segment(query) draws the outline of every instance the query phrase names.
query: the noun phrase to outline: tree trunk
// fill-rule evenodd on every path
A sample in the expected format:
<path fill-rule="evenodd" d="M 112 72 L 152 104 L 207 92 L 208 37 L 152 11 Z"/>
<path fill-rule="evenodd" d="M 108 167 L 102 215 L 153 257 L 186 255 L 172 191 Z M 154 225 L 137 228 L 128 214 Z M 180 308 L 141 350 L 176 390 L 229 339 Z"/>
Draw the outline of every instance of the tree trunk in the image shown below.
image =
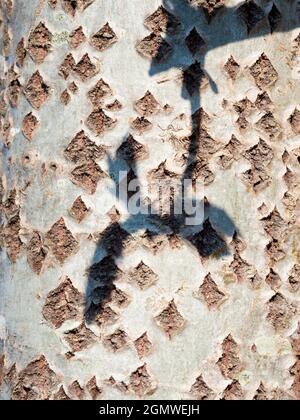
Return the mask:
<path fill-rule="evenodd" d="M 3 399 L 300 399 L 299 303 L 300 299 L 299 185 L 300 105 L 299 62 L 300 50 L 299 0 L 254 1 L 160 0 L 1 0 L 1 116 L 0 243 L 1 247 L 0 320 L 0 394 Z M 186 179 L 202 185 L 196 202 L 205 215 L 200 222 L 189 224 L 185 215 L 163 207 L 164 201 L 181 202 L 169 183 Z M 143 210 L 150 201 L 158 214 L 134 214 L 116 193 L 121 170 L 140 187 Z M 163 200 L 146 186 L 162 184 Z"/>

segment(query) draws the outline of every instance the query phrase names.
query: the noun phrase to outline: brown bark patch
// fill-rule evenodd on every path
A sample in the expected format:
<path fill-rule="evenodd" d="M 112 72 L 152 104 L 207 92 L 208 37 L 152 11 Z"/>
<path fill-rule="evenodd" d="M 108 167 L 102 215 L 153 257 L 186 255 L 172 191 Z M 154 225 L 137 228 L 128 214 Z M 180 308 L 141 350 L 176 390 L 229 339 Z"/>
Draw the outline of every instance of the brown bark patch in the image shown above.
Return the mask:
<path fill-rule="evenodd" d="M 72 171 L 71 175 L 71 179 L 73 183 L 84 189 L 91 194 L 95 193 L 97 188 L 98 182 L 102 179 L 106 178 L 106 174 L 102 170 L 99 165 L 97 165 L 94 161 L 90 160 L 78 166 Z"/>
<path fill-rule="evenodd" d="M 263 53 L 254 65 L 250 67 L 250 72 L 254 79 L 256 83 L 257 87 L 263 90 L 271 86 L 276 82 L 278 78 L 278 74 L 268 57 Z"/>
<path fill-rule="evenodd" d="M 110 116 L 106 115 L 102 108 L 96 108 L 88 117 L 86 123 L 88 128 L 94 133 L 98 136 L 104 134 L 104 132 L 114 127 L 116 123 L 116 120 L 113 120 Z"/>
<path fill-rule="evenodd" d="M 28 51 L 31 57 L 37 64 L 41 64 L 45 59 L 51 50 L 52 34 L 43 22 L 40 22 L 34 30 L 30 33 L 28 41 Z"/>
<path fill-rule="evenodd" d="M 160 109 L 160 105 L 159 103 L 150 91 L 147 91 L 143 97 L 138 100 L 135 104 L 135 109 L 143 116 L 148 117 L 152 115 L 157 113 Z"/>
<path fill-rule="evenodd" d="M 190 32 L 188 36 L 185 38 L 185 42 L 189 50 L 194 57 L 197 53 L 204 53 L 206 49 L 207 45 L 205 41 L 200 35 L 195 27 L 190 31 Z"/>
<path fill-rule="evenodd" d="M 238 14 L 245 24 L 247 28 L 248 34 L 256 27 L 256 25 L 260 22 L 265 18 L 265 14 L 263 10 L 252 0 L 250 0 L 241 5 L 238 9 Z"/>
<path fill-rule="evenodd" d="M 85 324 L 83 323 L 78 327 L 65 333 L 64 336 L 72 351 L 73 353 L 78 352 L 83 350 L 91 346 L 91 345 L 95 343 L 96 339 L 96 337 L 90 329 L 86 328 Z"/>
<path fill-rule="evenodd" d="M 69 39 L 69 44 L 71 48 L 75 49 L 79 47 L 86 39 L 86 37 L 83 31 L 83 27 L 81 26 L 80 26 L 71 32 Z"/>
<path fill-rule="evenodd" d="M 183 330 L 186 324 L 186 322 L 178 310 L 174 300 L 172 300 L 167 307 L 167 308 L 162 311 L 155 319 L 158 325 L 167 335 L 171 339 Z"/>
<path fill-rule="evenodd" d="M 103 104 L 103 100 L 108 96 L 111 96 L 113 92 L 109 85 L 102 79 L 100 79 L 97 83 L 88 93 L 88 97 L 94 106 L 97 107 Z"/>
<path fill-rule="evenodd" d="M 71 99 L 71 97 L 67 89 L 66 89 L 61 93 L 60 98 L 60 100 L 62 104 L 66 106 L 70 103 Z"/>
<path fill-rule="evenodd" d="M 231 56 L 226 63 L 224 67 L 224 69 L 230 79 L 235 80 L 236 80 L 239 74 L 240 70 L 240 66 L 233 57 L 234 56 Z"/>
<path fill-rule="evenodd" d="M 53 391 L 58 385 L 58 381 L 56 375 L 49 365 L 44 355 L 40 357 L 40 358 L 28 364 L 26 368 L 19 373 L 17 382 L 12 392 L 12 400 L 49 400 Z"/>
<path fill-rule="evenodd" d="M 74 202 L 69 212 L 72 217 L 79 223 L 81 223 L 87 215 L 89 212 L 89 210 L 84 202 L 81 197 L 80 195 Z"/>
<path fill-rule="evenodd" d="M 212 400 L 214 396 L 214 393 L 211 388 L 210 389 L 204 380 L 202 375 L 200 375 L 192 386 L 190 392 L 191 395 L 197 400 Z"/>
<path fill-rule="evenodd" d="M 134 345 L 138 355 L 140 359 L 142 359 L 148 356 L 149 356 L 152 351 L 153 347 L 153 345 L 149 339 L 147 332 L 144 333 L 144 334 L 134 341 Z"/>
<path fill-rule="evenodd" d="M 154 32 L 165 32 L 172 33 L 177 32 L 181 25 L 179 19 L 163 7 L 161 5 L 156 11 L 145 19 L 144 23 L 147 29 Z"/>
<path fill-rule="evenodd" d="M 225 241 L 218 234 L 212 226 L 208 218 L 204 223 L 202 231 L 194 235 L 191 240 L 193 244 L 196 248 L 200 256 L 204 258 L 207 258 L 214 255 L 219 255 L 226 251 L 227 245 Z"/>
<path fill-rule="evenodd" d="M 39 121 L 37 117 L 31 112 L 25 116 L 22 123 L 22 131 L 24 135 L 27 139 L 31 141 L 33 138 L 34 134 L 36 131 L 39 125 Z"/>
<path fill-rule="evenodd" d="M 46 241 L 48 242 L 49 246 L 57 260 L 62 264 L 64 263 L 67 258 L 74 254 L 78 251 L 78 243 L 76 239 L 75 239 L 70 231 L 66 226 L 65 222 L 63 218 L 62 218 L 54 224 L 46 235 Z"/>
<path fill-rule="evenodd" d="M 296 108 L 291 116 L 290 115 L 289 122 L 290 124 L 294 133 L 296 134 L 300 134 L 300 111 Z"/>
<path fill-rule="evenodd" d="M 65 150 L 65 155 L 68 159 L 74 163 L 79 163 L 81 162 L 101 159 L 105 156 L 106 150 L 105 146 L 99 146 L 90 139 L 83 130 L 76 134 L 76 135 L 71 141 L 68 146 Z"/>
<path fill-rule="evenodd" d="M 202 284 L 199 289 L 199 291 L 195 296 L 196 298 L 200 298 L 202 297 L 206 303 L 209 309 L 215 309 L 219 307 L 226 300 L 226 296 L 223 292 L 219 290 L 218 286 L 212 278 L 210 274 L 208 274 L 205 278 L 203 283 Z"/>
<path fill-rule="evenodd" d="M 136 45 L 136 50 L 143 56 L 147 58 L 154 59 L 159 62 L 167 59 L 173 50 L 172 46 L 168 42 L 164 40 L 162 36 L 153 32 L 153 33 L 146 37 Z"/>
<path fill-rule="evenodd" d="M 239 356 L 239 348 L 237 344 L 231 335 L 227 336 L 222 344 L 222 349 L 223 353 L 221 358 L 218 360 L 217 364 L 223 376 L 227 379 L 235 379 L 242 370 L 242 365 Z"/>
<path fill-rule="evenodd" d="M 76 65 L 74 68 L 74 72 L 79 78 L 82 82 L 84 82 L 93 77 L 98 73 L 98 70 L 95 64 L 93 64 L 87 52 Z"/>
<path fill-rule="evenodd" d="M 228 385 L 223 394 L 222 400 L 244 400 L 244 393 L 242 388 L 239 382 L 235 380 L 230 384 Z"/>
<path fill-rule="evenodd" d="M 101 388 L 97 385 L 97 381 L 95 376 L 91 378 L 86 385 L 86 388 L 93 400 L 98 400 L 101 396 L 103 392 Z"/>
<path fill-rule="evenodd" d="M 62 400 L 71 400 L 71 399 L 66 393 L 63 386 L 61 386 L 58 391 L 59 392 L 55 393 L 52 399 L 56 401 L 57 399 L 57 401 Z"/>
<path fill-rule="evenodd" d="M 145 290 L 153 285 L 158 282 L 158 277 L 151 268 L 146 265 L 142 260 L 138 265 L 137 267 L 130 271 L 129 276 L 132 281 L 136 283 L 141 290 Z"/>
<path fill-rule="evenodd" d="M 115 33 L 108 23 L 106 23 L 98 32 L 91 37 L 91 45 L 96 49 L 99 51 L 103 51 L 109 48 L 118 41 L 117 35 Z"/>
<path fill-rule="evenodd" d="M 16 50 L 16 63 L 18 67 L 22 68 L 24 65 L 27 54 L 27 51 L 25 47 L 25 42 L 24 38 L 21 38 L 21 39 L 17 45 Z"/>
<path fill-rule="evenodd" d="M 295 293 L 299 291 L 300 287 L 300 266 L 297 264 L 295 264 L 289 274 L 288 281 L 290 289 L 293 293 Z"/>
<path fill-rule="evenodd" d="M 43 266 L 45 260 L 47 255 L 47 251 L 44 247 L 43 240 L 41 234 L 37 231 L 35 231 L 32 236 L 28 244 L 27 249 L 27 259 L 29 264 L 31 268 L 35 273 L 39 275 L 41 273 Z"/>
<path fill-rule="evenodd" d="M 141 397 L 145 395 L 150 395 L 154 393 L 155 389 L 154 384 L 153 386 L 153 381 L 147 369 L 147 364 L 144 364 L 131 374 L 130 378 L 129 385 L 133 392 L 140 397 Z"/>
<path fill-rule="evenodd" d="M 128 344 L 129 339 L 127 333 L 121 329 L 117 329 L 115 332 L 107 336 L 103 339 L 103 343 L 108 349 L 113 351 L 114 352 L 120 351 L 121 350 L 125 348 Z"/>
<path fill-rule="evenodd" d="M 76 63 L 74 58 L 72 54 L 70 52 L 65 58 L 61 64 L 59 68 L 59 75 L 63 77 L 66 80 L 74 70 L 76 66 Z"/>
<path fill-rule="evenodd" d="M 80 309 L 83 302 L 83 297 L 81 293 L 73 286 L 72 282 L 69 278 L 65 278 L 61 284 L 57 288 L 52 291 L 48 293 L 45 304 L 43 308 L 43 315 L 45 319 L 49 322 L 56 328 L 60 328 L 65 321 L 78 318 L 80 314 Z"/>
<path fill-rule="evenodd" d="M 268 305 L 268 312 L 267 319 L 273 326 L 277 331 L 283 330 L 289 327 L 291 320 L 295 314 L 296 310 L 294 306 L 287 301 L 285 297 L 281 293 L 277 293 L 269 300 Z"/>
<path fill-rule="evenodd" d="M 10 259 L 15 264 L 20 253 L 21 249 L 22 242 L 21 241 L 19 235 L 21 228 L 21 223 L 19 214 L 17 214 L 10 219 L 4 229 L 4 242 L 6 247 L 7 253 Z"/>
<path fill-rule="evenodd" d="M 50 88 L 45 82 L 39 72 L 40 71 L 36 71 L 31 77 L 28 81 L 24 89 L 24 93 L 27 99 L 34 109 L 39 110 L 42 106 L 48 99 L 50 95 Z"/>

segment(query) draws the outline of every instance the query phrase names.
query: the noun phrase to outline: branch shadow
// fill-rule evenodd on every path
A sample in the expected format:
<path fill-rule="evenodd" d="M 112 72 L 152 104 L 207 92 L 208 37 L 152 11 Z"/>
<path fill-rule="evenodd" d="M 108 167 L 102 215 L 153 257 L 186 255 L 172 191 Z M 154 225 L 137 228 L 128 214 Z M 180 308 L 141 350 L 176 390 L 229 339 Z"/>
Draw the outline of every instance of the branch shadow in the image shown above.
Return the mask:
<path fill-rule="evenodd" d="M 189 141 L 186 164 L 181 178 L 181 182 L 187 179 L 193 179 L 196 165 L 200 162 L 205 166 L 206 158 L 201 147 L 201 133 L 204 126 L 200 94 L 203 82 L 208 83 L 214 92 L 218 92 L 217 85 L 204 69 L 206 54 L 212 49 L 251 38 L 261 37 L 272 33 L 289 31 L 299 26 L 298 19 L 280 19 L 270 8 L 265 13 L 263 8 L 257 9 L 258 5 L 251 0 L 232 8 L 221 7 L 214 13 L 192 6 L 193 0 L 163 0 L 163 6 L 170 14 L 170 20 L 167 25 L 168 29 L 164 35 L 164 41 L 176 49 L 176 45 L 181 43 L 184 27 L 174 34 L 174 15 L 181 22 L 187 21 L 196 14 L 201 24 L 212 24 L 216 18 L 218 30 L 205 49 L 201 48 L 193 53 L 193 45 L 187 46 L 185 55 L 175 53 L 165 58 L 166 44 L 161 45 L 151 63 L 149 74 L 153 76 L 173 68 L 179 69 L 182 73 L 182 97 L 190 102 L 192 131 Z M 209 258 L 218 258 L 231 252 L 224 237 L 235 237 L 239 235 L 239 231 L 234 222 L 225 211 L 204 201 L 196 205 L 204 207 L 203 221 L 192 229 L 185 224 L 186 214 L 177 215 L 172 208 L 169 215 L 151 214 L 144 207 L 138 215 L 131 215 L 123 222 L 115 220 L 105 229 L 98 241 L 94 258 L 88 271 L 88 280 L 86 292 L 85 320 L 88 324 L 94 322 L 101 324 L 105 318 L 109 318 L 109 304 L 116 289 L 115 282 L 122 275 L 116 263 L 123 255 L 134 234 L 142 230 L 152 242 L 163 235 L 171 244 L 171 239 L 177 237 L 199 254 L 199 261 Z M 115 159 L 109 158 L 109 176 L 116 180 L 120 170 L 126 170 L 129 180 L 136 179 L 139 188 L 134 150 L 130 150 L 130 145 L 125 156 L 117 152 Z M 283 1 L 271 2 L 279 13 L 284 11 L 288 7 L 296 7 L 296 12 L 300 14 L 300 1 L 287 0 Z M 244 28 L 237 31 L 234 24 L 230 29 L 223 26 L 222 19 L 227 16 L 236 19 L 238 15 L 244 23 Z M 270 24 L 259 25 L 266 18 Z M 258 24 L 259 30 L 254 30 Z"/>

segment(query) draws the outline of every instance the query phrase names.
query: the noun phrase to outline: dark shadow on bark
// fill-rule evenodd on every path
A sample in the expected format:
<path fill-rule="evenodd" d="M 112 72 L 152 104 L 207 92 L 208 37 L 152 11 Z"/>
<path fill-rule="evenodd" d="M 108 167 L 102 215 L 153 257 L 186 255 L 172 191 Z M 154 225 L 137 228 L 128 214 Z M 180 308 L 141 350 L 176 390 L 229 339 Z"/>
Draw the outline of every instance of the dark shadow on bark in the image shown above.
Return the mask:
<path fill-rule="evenodd" d="M 265 36 L 277 32 L 287 32 L 299 26 L 300 4 L 299 0 L 257 1 L 246 1 L 233 8 L 222 7 L 209 14 L 209 10 L 191 7 L 191 0 L 163 0 L 163 6 L 183 23 L 183 27 L 173 33 L 174 23 L 171 15 L 167 33 L 163 34 L 164 39 L 175 51 L 164 60 L 165 45 L 157 53 L 157 57 L 152 60 L 149 73 L 153 76 L 172 68 L 178 68 L 182 73 L 182 97 L 190 101 L 192 123 L 193 129 L 189 141 L 186 165 L 181 180 L 193 179 L 196 165 L 200 162 L 206 163 L 206 158 L 201 147 L 201 133 L 204 126 L 200 95 L 202 83 L 206 80 L 215 93 L 218 89 L 217 84 L 204 70 L 206 54 L 211 50 L 228 44 Z M 146 214 L 144 211 L 137 215 L 131 216 L 124 222 L 113 221 L 102 234 L 98 242 L 95 256 L 88 273 L 88 282 L 86 294 L 86 319 L 88 323 L 95 321 L 100 325 L 114 316 L 108 305 L 116 291 L 115 282 L 122 274 L 115 261 L 122 256 L 133 240 L 132 235 L 141 230 L 146 230 L 147 239 L 153 241 L 162 236 L 171 243 L 176 237 L 198 252 L 200 259 L 217 258 L 230 252 L 224 237 L 238 236 L 238 229 L 235 224 L 222 208 L 203 203 L 204 209 L 203 223 L 192 228 L 185 225 L 185 214 L 179 216 L 171 211 L 167 216 Z M 210 38 L 205 50 L 195 52 L 193 42 L 184 55 L 175 52 L 178 45 L 182 48 L 182 39 L 186 38 L 185 26 L 196 13 L 200 23 L 214 25 L 216 34 Z M 114 179 L 118 178 L 117 171 L 127 169 L 129 181 L 137 176 L 135 158 L 127 159 L 135 151 L 128 150 L 127 157 L 117 155 L 115 160 L 109 159 L 110 176 Z M 229 28 L 224 23 L 229 16 L 233 24 Z M 99 252 L 104 255 L 100 259 Z"/>

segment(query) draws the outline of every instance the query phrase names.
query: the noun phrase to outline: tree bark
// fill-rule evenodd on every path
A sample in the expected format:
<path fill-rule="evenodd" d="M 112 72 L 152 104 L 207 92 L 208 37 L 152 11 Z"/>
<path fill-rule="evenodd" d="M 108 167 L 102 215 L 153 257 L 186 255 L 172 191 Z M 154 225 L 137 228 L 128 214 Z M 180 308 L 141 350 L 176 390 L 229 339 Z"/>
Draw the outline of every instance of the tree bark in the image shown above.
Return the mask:
<path fill-rule="evenodd" d="M 0 399 L 242 399 L 300 399 L 299 304 L 300 300 L 299 203 L 300 89 L 299 85 L 300 27 L 299 1 L 215 2 L 202 1 L 162 0 L 1 0 L 1 114 L 0 243 L 1 247 L 0 318 Z M 181 217 L 132 215 L 114 193 L 120 170 L 137 180 L 145 201 L 157 199 L 146 188 L 152 181 L 190 178 L 201 183 L 204 220 L 196 226 L 188 227 Z"/>

